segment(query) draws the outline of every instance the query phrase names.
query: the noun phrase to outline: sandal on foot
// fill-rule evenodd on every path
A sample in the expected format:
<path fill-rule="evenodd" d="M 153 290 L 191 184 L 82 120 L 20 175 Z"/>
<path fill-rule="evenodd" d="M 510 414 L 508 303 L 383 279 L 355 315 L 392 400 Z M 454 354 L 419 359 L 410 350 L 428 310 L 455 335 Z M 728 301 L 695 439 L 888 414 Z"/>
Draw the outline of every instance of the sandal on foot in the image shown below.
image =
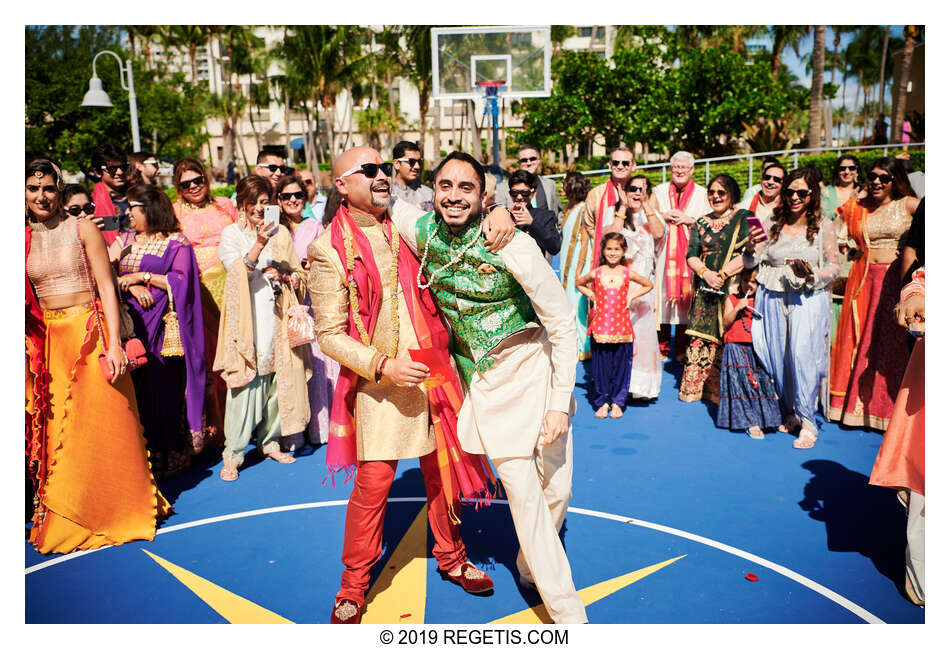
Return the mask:
<path fill-rule="evenodd" d="M 266 454 L 266 458 L 267 457 L 276 461 L 280 463 L 287 464 L 293 463 L 297 460 L 293 456 L 287 453 L 280 451 L 274 451 L 274 452 Z"/>
<path fill-rule="evenodd" d="M 817 440 L 817 434 L 803 427 L 800 432 L 798 437 L 793 443 L 794 448 L 802 450 L 812 448 Z"/>
<path fill-rule="evenodd" d="M 227 481 L 236 481 L 238 478 L 238 471 L 236 467 L 223 466 L 220 471 L 219 475 L 222 480 Z"/>
<path fill-rule="evenodd" d="M 763 440 L 765 437 L 764 433 L 759 426 L 754 426 L 747 429 L 747 433 L 750 438 L 758 440 Z"/>

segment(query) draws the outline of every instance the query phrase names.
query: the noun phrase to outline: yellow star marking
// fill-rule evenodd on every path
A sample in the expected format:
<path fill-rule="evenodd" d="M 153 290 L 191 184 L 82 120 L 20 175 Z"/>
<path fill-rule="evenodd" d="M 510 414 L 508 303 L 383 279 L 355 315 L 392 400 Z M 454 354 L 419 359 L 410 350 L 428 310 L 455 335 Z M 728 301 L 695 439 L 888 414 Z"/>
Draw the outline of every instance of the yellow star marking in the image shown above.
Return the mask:
<path fill-rule="evenodd" d="M 373 585 L 366 599 L 365 612 L 362 617 L 362 623 L 375 624 L 420 624 L 424 622 L 425 612 L 427 569 L 426 554 L 427 529 L 427 504 L 423 506 Z M 408 613 L 409 617 L 400 617 Z"/>
<path fill-rule="evenodd" d="M 233 624 L 293 624 L 293 622 L 240 596 L 230 592 L 211 582 L 143 549 L 145 553 L 180 581 L 219 614 Z"/>
<path fill-rule="evenodd" d="M 682 555 L 588 587 L 578 592 L 585 606 L 588 606 L 641 579 L 679 560 L 688 555 Z M 533 607 L 490 622 L 494 624 L 529 624 L 552 623 L 551 619 L 547 612 L 543 603 Z"/>

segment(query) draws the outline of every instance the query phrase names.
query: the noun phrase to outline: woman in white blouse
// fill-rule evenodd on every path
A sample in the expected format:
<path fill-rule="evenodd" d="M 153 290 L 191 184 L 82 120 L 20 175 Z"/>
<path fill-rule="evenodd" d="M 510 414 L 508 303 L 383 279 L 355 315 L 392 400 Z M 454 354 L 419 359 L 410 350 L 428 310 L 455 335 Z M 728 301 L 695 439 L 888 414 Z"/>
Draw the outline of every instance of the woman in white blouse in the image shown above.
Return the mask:
<path fill-rule="evenodd" d="M 832 223 L 822 216 L 820 189 L 816 179 L 798 168 L 787 175 L 782 184 L 781 202 L 770 219 L 764 221 L 766 239 L 755 226 L 744 254 L 746 267 L 759 265 L 757 294 L 754 307 L 758 315 L 753 321 L 752 334 L 754 350 L 773 380 L 779 394 L 786 423 L 780 430 L 784 432 L 800 428 L 794 447 L 800 449 L 811 448 L 817 440 L 818 432 L 816 414 L 822 380 L 828 376 L 830 324 L 829 298 L 825 288 L 838 276 L 839 264 L 836 234 Z"/>
<path fill-rule="evenodd" d="M 290 348 L 287 336 L 288 309 L 305 297 L 305 275 L 287 227 L 264 221 L 265 208 L 272 202 L 272 187 L 266 179 L 251 175 L 241 180 L 236 187 L 241 217 L 222 231 L 217 253 L 227 272 L 214 370 L 219 371 L 228 387 L 224 422 L 225 446 L 220 477 L 227 481 L 236 480 L 250 438 L 256 429 L 258 445 L 265 456 L 281 463 L 293 463 L 295 458 L 279 449 L 279 437 L 300 433 L 311 419 L 306 389 L 309 376 L 309 352 L 306 345 Z"/>

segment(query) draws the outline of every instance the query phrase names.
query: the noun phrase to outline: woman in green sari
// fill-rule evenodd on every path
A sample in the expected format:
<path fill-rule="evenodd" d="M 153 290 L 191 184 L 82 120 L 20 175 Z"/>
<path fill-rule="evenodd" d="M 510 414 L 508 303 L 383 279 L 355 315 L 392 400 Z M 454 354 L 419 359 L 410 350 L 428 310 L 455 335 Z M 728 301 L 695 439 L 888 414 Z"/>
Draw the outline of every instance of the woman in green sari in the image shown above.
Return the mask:
<path fill-rule="evenodd" d="M 560 267 L 560 274 L 565 291 L 574 308 L 579 343 L 578 354 L 579 360 L 585 360 L 590 357 L 590 343 L 587 330 L 588 308 L 587 298 L 579 292 L 575 285 L 576 261 L 581 253 L 580 233 L 583 226 L 583 213 L 585 205 L 585 199 L 590 188 L 590 181 L 578 172 L 567 172 L 563 182 L 563 191 L 569 202 L 562 228 L 562 247 L 559 255 Z M 589 272 L 589 257 L 583 269 L 584 273 Z"/>
<path fill-rule="evenodd" d="M 714 177 L 709 184 L 708 197 L 713 211 L 701 217 L 691 226 L 689 246 L 687 252 L 687 264 L 693 271 L 693 294 L 688 327 L 685 333 L 691 338 L 687 350 L 687 362 L 683 370 L 679 398 L 687 403 L 705 398 L 718 403 L 719 381 L 719 370 L 722 348 L 722 314 L 727 290 L 726 284 L 729 277 L 741 271 L 743 267 L 741 252 L 749 236 L 748 218 L 754 215 L 747 210 L 734 208 L 740 197 L 738 184 L 730 175 L 722 174 Z"/>

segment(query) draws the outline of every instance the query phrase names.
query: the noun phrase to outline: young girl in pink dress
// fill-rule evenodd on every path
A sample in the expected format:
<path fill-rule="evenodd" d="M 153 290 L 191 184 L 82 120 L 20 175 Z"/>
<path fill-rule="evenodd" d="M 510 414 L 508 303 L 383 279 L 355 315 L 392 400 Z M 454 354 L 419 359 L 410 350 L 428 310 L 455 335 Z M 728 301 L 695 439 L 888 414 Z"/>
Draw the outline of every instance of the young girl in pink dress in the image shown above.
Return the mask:
<path fill-rule="evenodd" d="M 597 409 L 595 416 L 604 419 L 609 413 L 611 418 L 621 418 L 628 391 L 633 353 L 633 332 L 629 310 L 630 303 L 653 289 L 653 284 L 649 280 L 632 271 L 625 263 L 626 241 L 620 233 L 613 232 L 603 235 L 599 265 L 592 271 L 585 274 L 576 281 L 577 289 L 594 302 L 589 330 L 591 337 L 592 368 L 594 380 L 594 404 Z M 634 291 L 630 291 L 630 283 L 639 285 Z"/>

